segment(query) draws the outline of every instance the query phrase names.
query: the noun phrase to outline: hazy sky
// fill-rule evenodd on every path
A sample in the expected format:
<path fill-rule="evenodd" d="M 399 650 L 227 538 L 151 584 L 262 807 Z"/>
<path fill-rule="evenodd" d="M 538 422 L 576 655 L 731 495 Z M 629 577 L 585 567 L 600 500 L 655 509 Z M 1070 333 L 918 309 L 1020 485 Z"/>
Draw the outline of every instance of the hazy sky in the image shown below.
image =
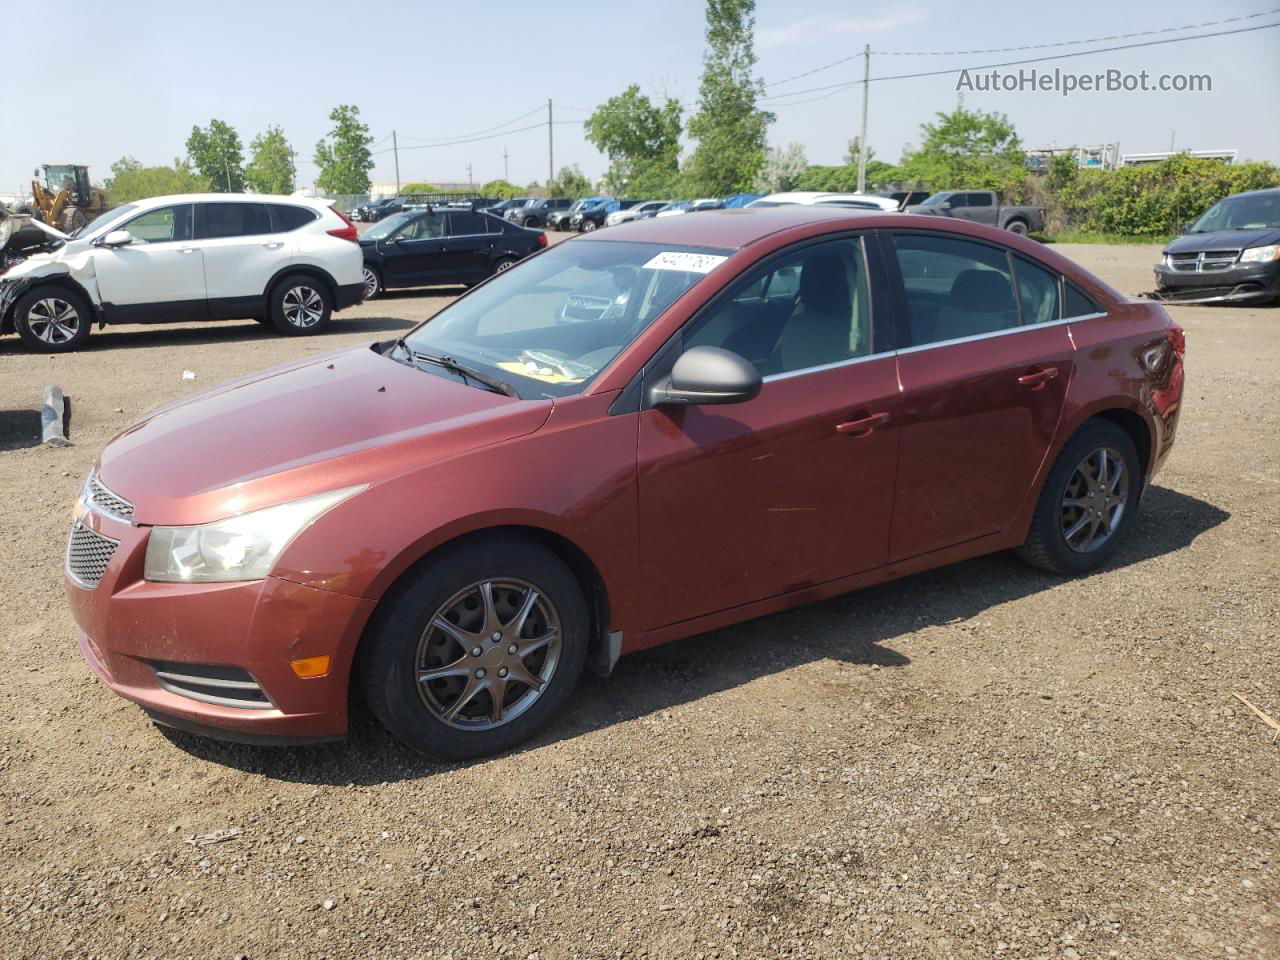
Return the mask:
<path fill-rule="evenodd" d="M 217 116 L 237 128 L 245 144 L 268 124 L 281 124 L 302 160 L 310 161 L 334 104 L 356 103 L 376 140 L 399 132 L 401 179 L 466 180 L 470 162 L 476 184 L 503 175 L 506 148 L 513 182 L 544 179 L 548 170 L 546 126 L 464 145 L 408 150 L 427 141 L 478 133 L 540 108 L 511 131 L 545 119 L 545 100 L 557 103 L 555 133 L 555 167 L 575 162 L 595 178 L 608 164 L 582 137 L 580 122 L 592 107 L 634 82 L 651 94 L 669 93 L 691 106 L 695 103 L 704 47 L 703 4 L 697 0 L 564 0 L 445 3 L 224 0 L 213 5 L 133 0 L 46 0 L 38 5 L 38 22 L 79 40 L 60 45 L 14 42 L 5 45 L 6 87 L 0 98 L 0 191 L 19 190 L 38 162 L 87 162 L 98 180 L 126 153 L 146 163 L 168 163 L 182 153 L 191 126 Z M 903 55 L 886 51 L 964 51 L 1048 43 L 1194 24 L 1280 9 L 1280 0 L 1165 0 L 1143 3 L 1087 0 L 1051 5 L 1020 2 L 951 4 L 935 0 L 759 0 L 757 11 L 758 72 L 774 95 L 860 79 L 861 58 L 789 83 L 776 82 L 872 46 L 871 77 L 968 66 L 1083 49 L 1077 45 L 1013 53 Z M 1028 147 L 1118 142 L 1123 153 L 1188 148 L 1237 148 L 1243 158 L 1280 161 L 1280 28 L 1037 64 L 1040 70 L 1210 74 L 1211 93 L 966 92 L 966 105 L 1008 113 Z M 859 122 L 861 89 L 853 87 L 833 92 L 819 90 L 767 103 L 778 117 L 769 134 L 772 144 L 803 143 L 811 163 L 838 163 Z M 871 83 L 868 139 L 880 159 L 897 160 L 903 146 L 918 140 L 920 123 L 956 104 L 955 74 Z M 1191 32 L 1205 32 L 1280 22 L 1280 12 Z M 28 21 L 25 4 L 3 0 L 12 26 Z M 393 179 L 392 154 L 379 154 L 375 180 Z M 302 161 L 299 183 L 311 183 L 316 167 Z M 1097 44 L 1143 42 L 1166 34 Z"/>

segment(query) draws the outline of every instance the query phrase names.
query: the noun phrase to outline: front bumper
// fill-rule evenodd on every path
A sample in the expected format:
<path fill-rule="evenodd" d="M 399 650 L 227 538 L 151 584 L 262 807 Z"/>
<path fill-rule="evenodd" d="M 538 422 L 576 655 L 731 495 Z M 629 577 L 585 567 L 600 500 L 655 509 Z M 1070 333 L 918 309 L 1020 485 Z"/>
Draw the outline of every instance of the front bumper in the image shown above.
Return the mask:
<path fill-rule="evenodd" d="M 294 742 L 342 738 L 347 728 L 348 677 L 356 646 L 374 602 L 271 577 L 261 581 L 215 584 L 154 583 L 142 579 L 148 529 L 90 511 L 79 521 L 92 532 L 119 542 L 96 585 L 89 589 L 67 574 L 64 585 L 76 624 L 79 649 L 95 673 L 116 693 L 140 705 L 160 723 L 250 742 Z M 181 692 L 157 675 L 157 669 L 174 669 L 174 664 L 205 668 L 210 665 L 239 668 L 256 680 L 266 702 L 235 705 L 207 702 Z M 289 664 L 294 660 L 325 655 L 332 657 L 328 675 L 300 680 Z"/>
<path fill-rule="evenodd" d="M 1200 272 L 1174 270 L 1163 263 L 1155 267 L 1157 289 L 1143 296 L 1171 303 L 1247 302 L 1271 300 L 1280 296 L 1280 260 L 1257 263 L 1236 264 L 1225 269 Z"/>

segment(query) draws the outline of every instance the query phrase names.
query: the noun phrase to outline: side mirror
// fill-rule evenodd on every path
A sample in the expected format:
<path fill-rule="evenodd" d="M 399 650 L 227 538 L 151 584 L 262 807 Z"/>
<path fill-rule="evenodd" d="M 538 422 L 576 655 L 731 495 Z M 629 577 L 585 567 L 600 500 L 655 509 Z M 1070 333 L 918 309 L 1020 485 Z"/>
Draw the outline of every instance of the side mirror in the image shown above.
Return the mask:
<path fill-rule="evenodd" d="M 708 346 L 698 346 L 685 351 L 676 361 L 669 376 L 661 378 L 648 392 L 651 405 L 692 405 L 736 403 L 748 401 L 758 395 L 762 387 L 762 379 L 758 370 L 742 356 L 724 349 Z"/>
<path fill-rule="evenodd" d="M 1181 223 L 1178 230 L 1179 234 L 1187 234 L 1191 232 L 1192 222 Z"/>
<path fill-rule="evenodd" d="M 100 244 L 106 247 L 117 248 L 129 245 L 133 242 L 133 236 L 127 231 L 122 229 L 118 229 L 109 232 L 101 239 Z"/>

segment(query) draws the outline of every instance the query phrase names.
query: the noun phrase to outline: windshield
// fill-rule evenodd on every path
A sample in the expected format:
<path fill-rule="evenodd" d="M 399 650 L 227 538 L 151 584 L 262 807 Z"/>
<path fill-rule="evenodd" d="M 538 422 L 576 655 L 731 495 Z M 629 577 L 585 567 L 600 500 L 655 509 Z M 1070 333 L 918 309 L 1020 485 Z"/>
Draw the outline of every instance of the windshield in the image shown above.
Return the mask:
<path fill-rule="evenodd" d="M 414 211 L 395 213 L 379 221 L 361 234 L 361 239 L 379 240 L 387 237 L 394 233 L 402 227 L 418 213 Z"/>
<path fill-rule="evenodd" d="M 73 232 L 70 236 L 75 239 L 85 237 L 101 235 L 110 230 L 113 224 L 136 211 L 138 208 L 136 204 L 125 204 L 107 212 Z"/>
<path fill-rule="evenodd" d="M 446 357 L 511 383 L 523 399 L 568 396 L 580 393 L 595 375 L 681 295 L 728 255 L 727 251 L 632 242 L 576 241 L 556 246 L 515 268 L 502 273 L 428 320 L 405 339 L 413 352 Z"/>
<path fill-rule="evenodd" d="M 1275 228 L 1280 227 L 1280 192 L 1229 197 L 1212 206 L 1191 228 L 1191 233 L 1202 233 L 1218 231 Z"/>

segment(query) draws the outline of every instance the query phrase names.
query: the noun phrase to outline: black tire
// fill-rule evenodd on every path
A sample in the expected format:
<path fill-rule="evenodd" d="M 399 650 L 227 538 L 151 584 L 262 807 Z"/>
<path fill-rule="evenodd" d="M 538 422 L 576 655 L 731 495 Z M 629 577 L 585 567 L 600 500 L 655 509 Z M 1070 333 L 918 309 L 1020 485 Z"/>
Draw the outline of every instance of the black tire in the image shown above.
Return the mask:
<path fill-rule="evenodd" d="M 584 219 L 581 223 L 579 229 L 579 233 L 594 232 L 598 227 L 594 220 L 588 219 Z"/>
<path fill-rule="evenodd" d="M 491 275 L 495 275 L 505 271 L 513 266 L 518 262 L 518 258 L 509 256 L 505 256 L 499 258 L 494 262 Z"/>
<path fill-rule="evenodd" d="M 60 213 L 58 227 L 63 233 L 70 234 L 84 226 L 89 222 L 83 210 L 74 206 L 68 206 Z"/>
<path fill-rule="evenodd" d="M 539 225 L 539 220 L 535 217 L 527 217 L 522 221 L 522 225 L 526 228 L 537 228 Z"/>
<path fill-rule="evenodd" d="M 365 286 L 364 300 L 368 301 L 377 298 L 384 290 L 382 274 L 375 266 L 366 263 L 363 268 L 363 278 Z"/>
<path fill-rule="evenodd" d="M 406 576 L 379 605 L 364 638 L 357 660 L 357 682 L 371 711 L 390 733 L 417 752 L 447 760 L 468 760 L 503 751 L 534 736 L 560 712 L 577 685 L 587 656 L 590 615 L 581 587 L 568 567 L 550 550 L 533 541 L 518 537 L 496 535 L 474 540 L 432 556 Z M 493 580 L 522 581 L 548 600 L 559 621 L 559 648 L 544 687 L 520 713 L 496 725 L 482 716 L 462 721 L 489 725 L 464 730 L 445 720 L 442 704 L 428 703 L 434 695 L 428 684 L 419 685 L 418 672 L 429 665 L 422 657 L 433 649 L 429 644 L 436 615 L 472 585 Z M 465 702 L 482 713 L 494 705 L 488 687 Z M 525 697 L 533 688 L 506 680 L 503 691 Z M 478 663 L 501 653 L 506 640 L 493 647 L 485 646 Z M 473 676 L 456 677 L 457 684 L 471 686 Z M 459 663 L 474 655 L 464 648 Z"/>
<path fill-rule="evenodd" d="M 277 331 L 286 335 L 310 335 L 323 332 L 329 325 L 332 314 L 332 297 L 326 284 L 305 273 L 285 276 L 273 287 L 269 299 L 270 317 Z"/>
<path fill-rule="evenodd" d="M 1023 236 L 1027 235 L 1029 231 L 1029 225 L 1026 221 L 1019 219 L 1010 220 L 1006 225 L 1006 229 L 1010 232 Z"/>
<path fill-rule="evenodd" d="M 1135 516 L 1144 479 L 1136 449 L 1128 434 L 1115 423 L 1094 418 L 1082 425 L 1063 447 L 1049 473 L 1039 498 L 1026 541 L 1016 552 L 1029 564 L 1056 574 L 1072 576 L 1090 572 L 1105 563 L 1124 538 Z M 1077 471 L 1101 449 L 1120 456 L 1126 480 L 1122 496 L 1116 497 L 1116 505 L 1122 506 L 1105 540 L 1084 550 L 1079 542 L 1073 548 L 1066 535 L 1077 521 L 1087 523 L 1084 506 L 1067 506 L 1066 501 L 1076 482 Z M 1088 502 L 1090 495 L 1071 498 Z"/>
<path fill-rule="evenodd" d="M 94 317 L 89 304 L 77 293 L 61 286 L 43 286 L 29 291 L 18 299 L 14 307 L 14 323 L 21 340 L 28 348 L 45 353 L 63 353 L 80 349 L 89 338 Z"/>

